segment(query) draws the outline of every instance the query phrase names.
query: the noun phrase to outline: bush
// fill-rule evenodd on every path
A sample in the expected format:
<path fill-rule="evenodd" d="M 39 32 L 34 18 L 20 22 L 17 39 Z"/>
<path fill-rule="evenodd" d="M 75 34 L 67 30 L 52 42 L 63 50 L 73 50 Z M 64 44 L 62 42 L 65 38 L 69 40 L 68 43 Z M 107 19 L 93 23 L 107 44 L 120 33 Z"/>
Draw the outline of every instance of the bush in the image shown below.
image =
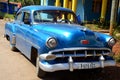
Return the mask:
<path fill-rule="evenodd" d="M 114 58 L 116 62 L 120 62 L 120 53 L 116 55 L 115 54 Z"/>
<path fill-rule="evenodd" d="M 14 19 L 14 15 L 8 14 L 6 13 L 4 17 L 5 18 L 7 18 Z"/>
<path fill-rule="evenodd" d="M 5 18 L 14 19 L 14 15 L 6 13 L 0 12 L 0 18 L 3 18 L 1 19 Z"/>
<path fill-rule="evenodd" d="M 0 19 L 3 19 L 4 14 L 1 12 L 0 13 Z"/>
<path fill-rule="evenodd" d="M 117 40 L 120 40 L 120 26 L 117 26 L 114 28 L 113 35 Z"/>

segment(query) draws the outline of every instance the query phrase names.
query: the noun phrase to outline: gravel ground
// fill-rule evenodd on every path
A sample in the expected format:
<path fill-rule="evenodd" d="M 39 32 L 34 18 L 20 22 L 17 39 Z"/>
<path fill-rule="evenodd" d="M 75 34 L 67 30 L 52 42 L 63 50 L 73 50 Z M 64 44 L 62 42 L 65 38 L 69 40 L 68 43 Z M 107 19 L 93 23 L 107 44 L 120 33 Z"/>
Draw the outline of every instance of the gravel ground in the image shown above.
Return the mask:
<path fill-rule="evenodd" d="M 4 25 L 6 21 L 0 20 L 0 80 L 120 80 L 120 65 L 118 62 L 115 67 L 109 67 L 105 68 L 105 71 L 107 72 L 98 74 L 91 72 L 93 71 L 73 71 L 75 72 L 63 71 L 57 72 L 50 74 L 48 74 L 45 78 L 41 79 L 36 76 L 36 70 L 35 66 L 32 65 L 30 61 L 26 58 L 19 52 L 13 52 L 10 50 L 9 43 L 3 36 L 4 32 Z"/>

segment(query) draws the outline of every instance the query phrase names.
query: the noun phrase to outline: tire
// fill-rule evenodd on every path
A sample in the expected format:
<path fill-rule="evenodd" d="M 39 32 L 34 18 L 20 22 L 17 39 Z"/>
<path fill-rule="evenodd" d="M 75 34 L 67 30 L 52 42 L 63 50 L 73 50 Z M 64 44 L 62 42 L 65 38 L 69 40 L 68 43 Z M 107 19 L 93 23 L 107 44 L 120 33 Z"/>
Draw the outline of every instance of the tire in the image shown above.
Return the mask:
<path fill-rule="evenodd" d="M 46 76 L 47 72 L 43 71 L 39 66 L 39 57 L 37 57 L 36 62 L 36 68 L 37 76 L 41 78 L 44 78 Z"/>
<path fill-rule="evenodd" d="M 10 37 L 6 35 L 5 36 L 6 40 L 9 41 L 10 41 Z"/>
<path fill-rule="evenodd" d="M 17 47 L 16 49 L 15 45 L 10 44 L 10 47 L 12 51 L 17 51 Z"/>

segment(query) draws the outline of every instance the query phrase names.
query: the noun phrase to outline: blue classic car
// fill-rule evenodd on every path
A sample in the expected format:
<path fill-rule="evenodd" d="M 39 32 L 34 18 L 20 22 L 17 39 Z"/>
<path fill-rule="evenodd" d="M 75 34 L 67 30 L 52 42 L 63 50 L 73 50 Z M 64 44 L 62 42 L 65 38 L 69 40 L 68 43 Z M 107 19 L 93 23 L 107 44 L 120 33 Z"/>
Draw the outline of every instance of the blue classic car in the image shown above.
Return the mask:
<path fill-rule="evenodd" d="M 14 22 L 10 22 L 6 23 L 5 28 L 5 36 L 8 41 L 10 41 L 10 44 L 11 50 L 15 51 L 17 49 L 24 54 L 27 58 L 31 60 L 32 63 L 36 65 L 37 70 L 37 74 L 40 78 L 45 76 L 47 72 L 53 72 L 63 70 L 69 70 L 71 71 L 85 69 L 92 69 L 94 70 L 99 69 L 103 69 L 104 67 L 111 66 L 115 66 L 115 62 L 113 58 L 112 57 L 113 53 L 112 52 L 112 48 L 116 42 L 114 38 L 108 35 L 97 32 L 94 32 L 88 29 L 80 24 L 81 23 L 79 17 L 76 16 L 74 12 L 68 9 L 60 7 L 48 6 L 29 6 L 21 8 L 18 12 L 17 11 L 16 17 Z"/>

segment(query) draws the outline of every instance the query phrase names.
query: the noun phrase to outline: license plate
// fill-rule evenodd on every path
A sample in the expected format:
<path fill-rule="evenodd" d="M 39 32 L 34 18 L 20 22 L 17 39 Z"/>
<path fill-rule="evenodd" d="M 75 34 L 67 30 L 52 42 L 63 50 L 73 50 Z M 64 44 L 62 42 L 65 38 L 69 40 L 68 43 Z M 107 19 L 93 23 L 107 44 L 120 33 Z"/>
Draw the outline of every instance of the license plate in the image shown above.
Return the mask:
<path fill-rule="evenodd" d="M 95 64 L 93 63 L 80 63 L 79 65 L 79 69 L 91 69 L 95 68 Z"/>

